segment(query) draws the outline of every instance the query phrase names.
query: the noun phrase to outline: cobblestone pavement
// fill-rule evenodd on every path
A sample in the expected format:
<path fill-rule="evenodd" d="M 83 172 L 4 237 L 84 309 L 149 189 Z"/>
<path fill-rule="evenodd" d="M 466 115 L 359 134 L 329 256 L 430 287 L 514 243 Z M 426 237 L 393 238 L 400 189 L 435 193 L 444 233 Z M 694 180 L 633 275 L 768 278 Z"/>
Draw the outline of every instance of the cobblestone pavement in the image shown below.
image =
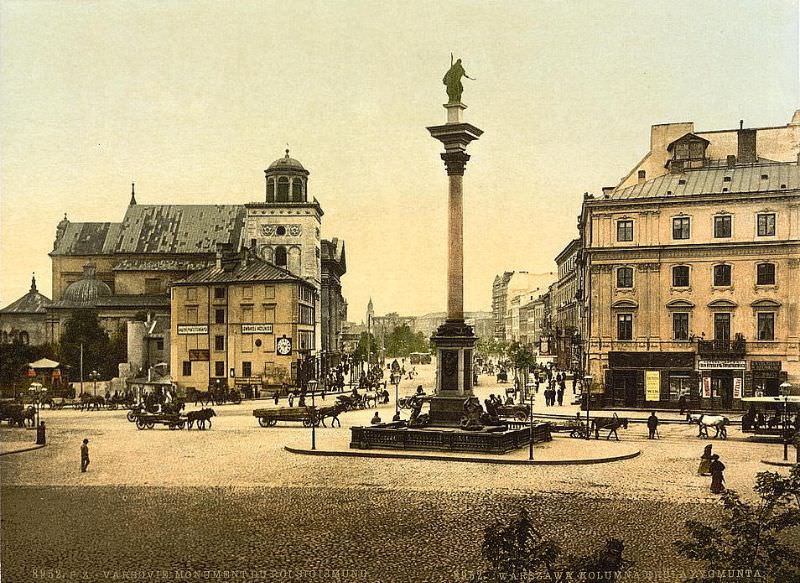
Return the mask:
<path fill-rule="evenodd" d="M 291 455 L 282 448 L 286 445 L 309 447 L 311 431 L 296 424 L 261 429 L 250 411 L 255 407 L 274 406 L 268 401 L 219 406 L 211 431 L 136 430 L 121 411 L 45 411 L 49 445 L 41 450 L 1 457 L 4 581 L 30 581 L 35 568 L 89 569 L 91 580 L 106 580 L 101 570 L 162 569 L 306 569 L 300 578 L 274 572 L 237 580 L 338 580 L 313 568 L 357 569 L 350 581 L 464 581 L 462 569 L 478 567 L 481 532 L 487 520 L 500 518 L 524 502 L 563 544 L 582 548 L 607 534 L 623 537 L 642 570 L 679 564 L 664 540 L 678 536 L 685 518 L 719 511 L 709 490 L 709 478 L 695 475 L 699 456 L 705 444 L 711 442 L 727 466 L 727 486 L 750 493 L 754 474 L 767 468 L 759 460 L 779 455 L 780 445 L 746 442 L 737 428 L 731 428 L 728 441 L 698 440 L 696 427 L 680 424 L 661 427 L 661 440 L 648 441 L 643 424 L 620 431 L 620 447 L 642 449 L 642 456 L 627 461 L 587 466 L 504 466 L 419 460 L 383 460 Z M 317 430 L 319 447 L 347 447 L 350 426 L 368 423 L 374 409 L 342 414 L 342 428 Z M 618 446 L 559 437 L 553 446 L 568 452 L 596 446 L 612 451 Z M 79 445 L 88 436 L 92 462 L 86 474 L 79 472 Z M 431 368 L 425 367 L 420 378 L 400 384 L 401 397 L 420 383 L 430 389 Z M 21 430 L 2 428 L 0 441 L 19 441 Z M 479 396 L 502 389 L 483 376 Z M 394 403 L 377 409 L 384 420 L 392 418 Z"/>

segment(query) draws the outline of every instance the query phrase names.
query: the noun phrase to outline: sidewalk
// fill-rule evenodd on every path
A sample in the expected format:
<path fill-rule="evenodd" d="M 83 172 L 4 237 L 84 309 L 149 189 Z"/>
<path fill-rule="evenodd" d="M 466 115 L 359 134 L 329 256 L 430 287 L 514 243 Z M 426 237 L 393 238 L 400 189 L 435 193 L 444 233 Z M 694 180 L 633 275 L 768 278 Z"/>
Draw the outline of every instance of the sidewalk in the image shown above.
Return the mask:
<path fill-rule="evenodd" d="M 35 442 L 14 440 L 12 441 L 0 440 L 0 456 L 3 456 L 31 451 L 45 447 L 45 445 L 37 445 Z"/>

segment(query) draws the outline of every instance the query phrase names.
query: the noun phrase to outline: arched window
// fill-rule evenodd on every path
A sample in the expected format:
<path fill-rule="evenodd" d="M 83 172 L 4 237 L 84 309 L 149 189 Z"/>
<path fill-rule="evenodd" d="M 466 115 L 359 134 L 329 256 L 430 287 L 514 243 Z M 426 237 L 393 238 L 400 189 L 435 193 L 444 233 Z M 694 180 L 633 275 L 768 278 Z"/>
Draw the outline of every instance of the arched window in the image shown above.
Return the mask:
<path fill-rule="evenodd" d="M 19 335 L 19 339 L 21 344 L 25 345 L 29 345 L 30 340 L 27 331 L 21 331 Z"/>
<path fill-rule="evenodd" d="M 286 268 L 287 264 L 287 252 L 286 247 L 282 246 L 275 247 L 275 255 L 274 253 L 275 261 L 275 265 L 281 267 Z"/>
<path fill-rule="evenodd" d="M 295 178 L 292 183 L 292 201 L 297 202 L 303 202 L 303 184 L 301 178 Z"/>
<path fill-rule="evenodd" d="M 269 178 L 267 182 L 266 202 L 275 202 L 275 182 L 273 178 Z"/>
<path fill-rule="evenodd" d="M 289 179 L 286 177 L 279 177 L 277 184 L 277 195 L 276 202 L 289 202 Z"/>

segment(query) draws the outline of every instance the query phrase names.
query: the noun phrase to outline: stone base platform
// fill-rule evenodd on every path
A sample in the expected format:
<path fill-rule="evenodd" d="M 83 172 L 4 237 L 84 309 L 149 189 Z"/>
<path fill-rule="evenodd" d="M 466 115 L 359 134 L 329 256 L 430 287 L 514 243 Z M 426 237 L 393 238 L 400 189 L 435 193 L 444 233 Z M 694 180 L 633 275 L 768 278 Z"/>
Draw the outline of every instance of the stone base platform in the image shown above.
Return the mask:
<path fill-rule="evenodd" d="M 403 422 L 382 424 L 373 426 L 351 427 L 350 449 L 382 449 L 503 454 L 527 446 L 530 442 L 531 430 L 527 427 L 510 427 L 505 425 L 497 427 L 487 427 L 479 431 L 466 431 L 456 427 L 429 426 L 409 428 Z M 551 441 L 550 423 L 535 423 L 533 430 L 533 443 Z"/>

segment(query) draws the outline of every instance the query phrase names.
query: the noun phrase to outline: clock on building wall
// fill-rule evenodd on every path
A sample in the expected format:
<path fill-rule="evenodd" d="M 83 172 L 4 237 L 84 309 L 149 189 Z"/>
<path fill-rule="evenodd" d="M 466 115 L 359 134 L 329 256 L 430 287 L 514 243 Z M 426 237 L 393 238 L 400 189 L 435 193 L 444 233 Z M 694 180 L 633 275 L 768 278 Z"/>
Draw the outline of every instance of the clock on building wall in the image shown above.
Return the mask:
<path fill-rule="evenodd" d="M 276 353 L 281 356 L 291 355 L 292 351 L 292 339 L 285 336 L 276 339 Z"/>

